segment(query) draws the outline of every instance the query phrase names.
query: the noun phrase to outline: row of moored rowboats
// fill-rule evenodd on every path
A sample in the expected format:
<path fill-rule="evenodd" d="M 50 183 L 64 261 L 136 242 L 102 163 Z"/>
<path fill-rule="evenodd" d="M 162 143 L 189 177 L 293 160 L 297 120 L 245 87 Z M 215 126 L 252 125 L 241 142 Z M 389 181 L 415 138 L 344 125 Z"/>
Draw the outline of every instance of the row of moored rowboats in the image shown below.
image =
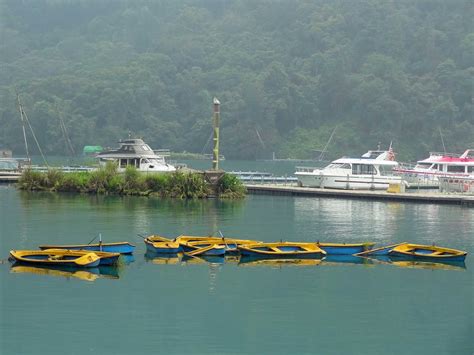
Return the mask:
<path fill-rule="evenodd" d="M 148 252 L 160 255 L 169 255 L 181 253 L 188 257 L 212 256 L 216 257 L 232 254 L 238 254 L 244 257 L 267 259 L 317 259 L 321 260 L 330 255 L 349 255 L 358 257 L 373 258 L 388 257 L 400 260 L 412 260 L 436 262 L 463 262 L 467 253 L 459 250 L 432 245 L 424 245 L 408 243 L 401 243 L 374 248 L 375 243 L 355 243 L 293 242 L 283 241 L 270 243 L 252 240 L 208 236 L 204 237 L 194 236 L 181 236 L 171 239 L 155 235 L 143 237 Z M 133 253 L 135 246 L 127 242 L 119 242 L 115 243 L 101 243 L 82 245 L 41 245 L 39 250 L 10 250 L 10 258 L 17 263 L 24 263 L 40 265 L 70 267 L 96 267 L 100 265 L 113 265 L 117 263 L 121 254 L 129 254 Z"/>

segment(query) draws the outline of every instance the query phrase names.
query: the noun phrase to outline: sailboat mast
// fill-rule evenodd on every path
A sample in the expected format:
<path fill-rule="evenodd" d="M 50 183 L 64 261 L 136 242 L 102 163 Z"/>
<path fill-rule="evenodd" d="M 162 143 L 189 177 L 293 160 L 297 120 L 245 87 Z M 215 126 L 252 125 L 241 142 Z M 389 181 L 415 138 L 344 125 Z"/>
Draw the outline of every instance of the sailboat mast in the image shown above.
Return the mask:
<path fill-rule="evenodd" d="M 27 158 L 30 162 L 31 159 L 29 153 L 28 145 L 26 136 L 25 123 L 24 113 L 23 108 L 21 103 L 19 94 L 17 93 L 16 92 L 17 98 L 18 109 L 20 113 L 20 118 L 22 123 L 22 127 L 24 140 Z"/>

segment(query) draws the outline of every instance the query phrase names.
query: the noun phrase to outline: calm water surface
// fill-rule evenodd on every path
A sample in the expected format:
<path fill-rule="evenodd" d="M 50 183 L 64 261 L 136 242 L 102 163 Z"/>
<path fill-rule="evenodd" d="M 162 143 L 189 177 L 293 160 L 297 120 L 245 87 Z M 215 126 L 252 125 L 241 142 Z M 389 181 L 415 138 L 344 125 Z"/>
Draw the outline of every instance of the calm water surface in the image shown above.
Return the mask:
<path fill-rule="evenodd" d="M 0 186 L 0 291 L 0 354 L 144 354 L 148 353 L 276 354 L 473 354 L 473 296 L 474 210 L 460 207 L 424 204 L 406 204 L 334 199 L 249 196 L 245 201 L 178 201 L 130 197 L 112 197 L 20 192 L 11 187 Z M 409 241 L 429 244 L 434 243 L 469 251 L 465 267 L 437 268 L 409 268 L 402 265 L 323 261 L 318 265 L 262 265 L 242 264 L 229 259 L 222 263 L 195 259 L 185 262 L 176 258 L 162 259 L 145 256 L 144 243 L 135 235 L 153 233 L 173 237 L 180 234 L 200 235 L 217 234 L 220 229 L 227 236 L 265 240 L 289 240 L 349 242 L 372 241 L 382 244 Z M 137 244 L 134 260 L 118 269 L 95 269 L 88 272 L 40 274 L 12 268 L 6 260 L 10 249 L 34 249 L 40 244 L 88 242 L 100 232 L 106 241 L 130 241 Z"/>

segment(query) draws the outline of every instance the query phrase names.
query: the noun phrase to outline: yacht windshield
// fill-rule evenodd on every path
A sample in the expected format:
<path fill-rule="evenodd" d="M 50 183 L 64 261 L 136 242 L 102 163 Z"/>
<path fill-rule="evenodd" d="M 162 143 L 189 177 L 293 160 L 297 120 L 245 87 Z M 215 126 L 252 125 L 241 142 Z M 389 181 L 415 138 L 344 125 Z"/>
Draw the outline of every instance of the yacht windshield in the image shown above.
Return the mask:
<path fill-rule="evenodd" d="M 333 163 L 327 166 L 328 169 L 351 169 L 351 168 L 350 164 L 344 163 Z"/>
<path fill-rule="evenodd" d="M 431 163 L 418 163 L 415 167 L 415 168 L 422 169 L 429 169 L 431 168 L 433 164 Z"/>

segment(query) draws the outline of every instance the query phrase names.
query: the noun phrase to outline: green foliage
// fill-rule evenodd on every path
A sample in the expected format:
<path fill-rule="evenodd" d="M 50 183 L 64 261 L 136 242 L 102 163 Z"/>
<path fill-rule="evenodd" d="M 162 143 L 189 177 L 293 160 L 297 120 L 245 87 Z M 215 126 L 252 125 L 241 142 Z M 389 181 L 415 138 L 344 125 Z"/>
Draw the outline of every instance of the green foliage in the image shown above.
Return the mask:
<path fill-rule="evenodd" d="M 304 158 L 311 156 L 311 149 L 322 149 L 333 127 L 340 126 L 329 148 L 332 157 L 342 145 L 350 152 L 360 153 L 377 145 L 391 143 L 406 158 L 424 157 L 428 150 L 442 150 L 440 128 L 449 151 L 461 151 L 471 144 L 474 135 L 473 106 L 472 102 L 474 73 L 472 20 L 474 11 L 471 0 L 442 1 L 432 0 L 409 1 L 363 0 L 224 1 L 200 0 L 190 2 L 172 1 L 5 1 L 1 4 L 0 81 L 0 145 L 13 149 L 17 155 L 23 154 L 22 132 L 15 101 L 15 87 L 20 93 L 26 111 L 45 154 L 68 155 L 65 135 L 59 123 L 62 117 L 76 153 L 85 145 L 110 146 L 129 132 L 142 137 L 154 148 L 210 153 L 212 97 L 217 95 L 221 102 L 221 153 L 228 158 L 270 158 L 273 151 L 281 157 Z M 103 172 L 93 177 L 93 189 L 104 190 L 111 183 L 115 191 L 125 187 Z"/>
<path fill-rule="evenodd" d="M 23 173 L 18 184 L 19 189 L 32 191 L 39 190 L 65 192 L 79 192 L 101 194 L 144 195 L 144 196 L 153 195 L 183 199 L 191 199 L 206 198 L 212 194 L 212 189 L 206 181 L 202 173 L 187 173 L 179 172 L 169 173 L 141 174 L 134 168 L 127 168 L 124 174 L 119 174 L 114 166 L 107 166 L 98 170 L 90 172 L 64 173 L 53 170 L 44 173 L 27 170 Z M 231 175 L 225 175 L 219 186 L 220 197 L 229 198 L 243 198 L 246 191 L 240 180 Z"/>
<path fill-rule="evenodd" d="M 219 185 L 218 187 L 220 194 L 218 195 L 222 198 L 240 198 L 244 197 L 247 191 L 241 180 L 240 180 L 234 175 L 228 174 L 224 174 L 219 181 Z"/>

